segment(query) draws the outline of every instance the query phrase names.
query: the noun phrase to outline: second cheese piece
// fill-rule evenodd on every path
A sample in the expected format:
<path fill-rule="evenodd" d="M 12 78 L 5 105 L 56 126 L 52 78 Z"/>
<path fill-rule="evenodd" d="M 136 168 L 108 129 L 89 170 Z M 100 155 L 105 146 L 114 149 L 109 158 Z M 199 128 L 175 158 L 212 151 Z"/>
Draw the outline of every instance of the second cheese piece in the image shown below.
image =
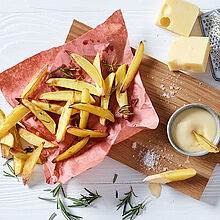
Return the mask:
<path fill-rule="evenodd" d="M 174 71 L 180 70 L 188 72 L 205 72 L 209 55 L 210 49 L 209 38 L 207 37 L 180 37 L 173 42 L 170 49 L 167 62 L 168 62 L 169 70 Z"/>
<path fill-rule="evenodd" d="M 196 6 L 192 4 L 182 0 L 165 0 L 164 4 L 157 19 L 156 24 L 157 25 L 168 30 L 183 36 L 189 36 L 195 22 L 199 13 L 200 9 Z"/>

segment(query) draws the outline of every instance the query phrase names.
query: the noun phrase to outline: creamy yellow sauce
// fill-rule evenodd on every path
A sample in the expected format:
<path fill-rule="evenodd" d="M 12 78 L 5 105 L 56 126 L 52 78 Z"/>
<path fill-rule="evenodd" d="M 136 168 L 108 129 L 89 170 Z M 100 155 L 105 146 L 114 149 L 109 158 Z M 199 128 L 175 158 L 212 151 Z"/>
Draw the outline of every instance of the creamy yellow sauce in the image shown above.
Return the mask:
<path fill-rule="evenodd" d="M 205 137 L 211 142 L 215 139 L 217 130 L 216 125 L 216 123 L 212 115 L 207 111 L 201 108 L 190 108 L 178 114 L 176 118 L 174 120 L 172 124 L 171 130 L 171 134 L 176 145 L 181 149 L 186 152 L 192 153 L 199 152 L 204 150 L 203 148 L 199 146 L 192 132 L 194 130 Z"/>

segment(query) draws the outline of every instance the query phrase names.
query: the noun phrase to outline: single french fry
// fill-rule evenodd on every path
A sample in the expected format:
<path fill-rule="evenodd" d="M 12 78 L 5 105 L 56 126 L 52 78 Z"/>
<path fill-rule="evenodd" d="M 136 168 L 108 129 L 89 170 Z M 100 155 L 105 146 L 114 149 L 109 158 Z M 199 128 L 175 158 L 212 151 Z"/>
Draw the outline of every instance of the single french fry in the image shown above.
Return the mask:
<path fill-rule="evenodd" d="M 77 54 L 73 53 L 71 55 L 75 61 L 76 61 L 78 65 L 82 67 L 87 74 L 95 81 L 98 87 L 102 88 L 102 89 L 105 94 L 105 85 L 102 75 L 98 72 L 97 68 L 88 61 L 88 60 L 81 56 Z"/>
<path fill-rule="evenodd" d="M 21 149 L 11 148 L 9 151 L 11 154 L 12 155 L 18 159 L 25 161 L 26 160 L 30 157 L 32 153 L 27 153 Z M 40 157 L 37 162 L 38 164 L 42 164 L 41 159 L 40 161 Z"/>
<path fill-rule="evenodd" d="M 14 139 L 14 148 L 17 148 L 22 149 L 22 143 L 21 145 L 20 135 L 19 134 L 16 126 L 15 126 L 10 129 L 10 133 L 13 135 Z"/>
<path fill-rule="evenodd" d="M 116 121 L 115 120 L 114 116 L 109 110 L 105 109 L 104 109 L 101 107 L 92 105 L 88 103 L 77 103 L 79 104 L 75 104 L 71 105 L 71 108 L 75 108 L 74 109 L 86 111 L 93 114 L 98 116 L 101 117 L 105 118 L 111 121 L 112 122 Z"/>
<path fill-rule="evenodd" d="M 80 113 L 80 117 L 79 128 L 86 128 L 89 116 L 89 112 L 83 111 L 81 109 Z M 84 88 L 82 92 L 82 100 L 81 102 L 85 103 L 89 103 L 90 99 L 90 94 L 88 89 L 86 88 Z"/>
<path fill-rule="evenodd" d="M 67 159 L 71 157 L 76 153 L 82 149 L 87 143 L 88 142 L 90 137 L 88 136 L 84 138 L 76 144 L 67 149 L 67 150 L 53 160 L 53 162 L 57 162 Z"/>
<path fill-rule="evenodd" d="M 196 170 L 192 168 L 188 168 L 190 169 L 179 169 L 165 172 L 148 176 L 143 180 L 144 182 L 157 183 L 165 184 L 171 182 L 175 181 L 179 181 L 187 179 L 192 177 L 196 175 Z"/>
<path fill-rule="evenodd" d="M 217 153 L 220 152 L 220 149 L 209 141 L 208 139 L 203 136 L 199 134 L 195 131 L 193 131 L 193 133 L 199 145 L 203 148 L 209 152 L 213 153 Z"/>
<path fill-rule="evenodd" d="M 96 130 L 82 129 L 77 127 L 71 126 L 67 128 L 67 132 L 70 134 L 80 137 L 85 137 L 90 136 L 90 138 L 96 138 L 107 137 L 108 136 L 108 132 L 107 132 Z"/>
<path fill-rule="evenodd" d="M 0 138 L 4 137 L 13 126 L 18 122 L 26 115 L 31 111 L 24 106 L 22 105 L 17 105 L 10 113 L 0 124 Z"/>
<path fill-rule="evenodd" d="M 74 92 L 75 102 L 81 102 L 81 99 L 82 93 L 78 91 L 66 90 L 62 90 L 64 91 L 60 91 L 50 92 L 44 93 L 40 95 L 40 99 L 42 99 L 54 101 L 68 101 L 72 96 Z M 95 103 L 95 99 L 90 95 L 90 103 Z"/>
<path fill-rule="evenodd" d="M 100 61 L 99 52 L 97 52 L 96 56 L 93 62 L 93 66 L 95 66 L 101 78 L 104 78 L 102 77 L 101 66 Z M 99 94 L 100 92 L 102 94 L 103 87 L 102 89 L 102 87 L 98 87 L 100 86 L 96 83 L 96 87 Z"/>
<path fill-rule="evenodd" d="M 46 111 L 53 112 L 53 113 L 61 115 L 61 114 L 63 110 L 63 106 L 55 104 L 47 103 L 49 102 L 44 102 L 36 100 L 32 100 L 31 102 L 35 105 L 42 109 Z M 75 114 L 79 112 L 77 110 L 73 110 L 72 113 L 73 116 Z"/>
<path fill-rule="evenodd" d="M 60 78 L 52 78 L 48 80 L 47 81 L 46 83 L 51 86 L 55 86 L 60 87 L 71 89 L 81 91 L 84 89 L 82 88 L 88 88 L 90 92 L 90 94 L 96 95 L 97 96 L 101 96 L 101 93 L 98 92 L 96 87 L 92 85 L 89 83 L 82 81 L 72 79 Z"/>
<path fill-rule="evenodd" d="M 26 161 L 18 158 L 19 157 L 13 156 L 13 163 L 14 173 L 16 176 L 22 173 L 25 162 Z"/>
<path fill-rule="evenodd" d="M 69 122 L 72 112 L 72 110 L 73 109 L 69 108 L 72 103 L 73 105 L 74 101 L 74 94 L 66 103 L 64 107 L 63 106 L 63 110 L 59 120 L 58 127 L 56 135 L 56 138 L 57 142 L 62 142 L 64 140 L 67 126 Z"/>
<path fill-rule="evenodd" d="M 56 145 L 42 138 L 19 126 L 18 129 L 19 135 L 26 141 L 31 144 L 35 146 L 39 146 L 43 141 L 44 143 L 44 147 L 46 148 L 51 147 L 55 147 Z"/>
<path fill-rule="evenodd" d="M 10 133 L 7 134 L 7 135 L 0 139 L 0 144 L 6 145 L 10 147 L 10 148 L 14 146 L 14 136 Z"/>
<path fill-rule="evenodd" d="M 134 77 L 137 72 L 141 62 L 144 51 L 144 45 L 142 41 L 141 41 L 139 45 L 137 50 L 136 51 L 135 55 L 129 67 L 123 83 L 120 90 L 121 92 L 125 92 L 129 86 Z"/>
<path fill-rule="evenodd" d="M 42 143 L 38 148 L 34 150 L 30 156 L 25 162 L 23 169 L 23 173 L 22 178 L 24 185 L 26 185 L 36 164 L 39 158 L 44 145 L 44 143 Z"/>
<path fill-rule="evenodd" d="M 20 97 L 21 98 L 28 98 L 28 97 L 34 90 L 37 85 L 38 85 L 41 80 L 46 74 L 48 69 L 48 65 L 45 65 L 40 71 L 36 73 L 28 84 L 23 91 Z"/>
<path fill-rule="evenodd" d="M 105 80 L 105 85 L 106 91 L 105 96 L 102 96 L 101 99 L 101 107 L 105 109 L 108 109 L 110 97 L 113 83 L 114 82 L 115 74 L 114 72 L 113 72 L 109 74 Z M 102 125 L 106 125 L 105 124 L 106 119 L 104 118 L 100 118 L 100 122 Z"/>
<path fill-rule="evenodd" d="M 116 99 L 119 105 L 119 107 L 122 107 L 129 104 L 128 103 L 127 91 L 123 92 L 120 92 L 120 86 L 123 82 L 125 78 L 126 70 L 126 64 L 121 65 L 117 70 L 116 73 L 115 86 L 118 86 L 116 90 Z"/>
<path fill-rule="evenodd" d="M 3 158 L 6 158 L 10 156 L 10 151 L 9 153 L 10 147 L 6 146 L 8 145 L 1 144 L 1 153 Z"/>
<path fill-rule="evenodd" d="M 17 100 L 32 112 L 41 122 L 52 134 L 55 134 L 56 126 L 56 125 L 53 119 L 44 111 L 40 108 L 35 105 L 31 102 L 26 99 L 22 99 L 21 98 L 17 99 Z"/>

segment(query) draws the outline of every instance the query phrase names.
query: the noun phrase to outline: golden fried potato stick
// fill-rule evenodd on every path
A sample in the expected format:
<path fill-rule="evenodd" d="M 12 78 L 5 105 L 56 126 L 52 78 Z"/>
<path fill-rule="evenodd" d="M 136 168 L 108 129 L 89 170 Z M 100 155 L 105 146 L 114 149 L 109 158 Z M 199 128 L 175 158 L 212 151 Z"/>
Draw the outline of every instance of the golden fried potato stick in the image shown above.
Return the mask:
<path fill-rule="evenodd" d="M 81 102 L 81 99 L 82 93 L 78 91 L 66 90 L 64 90 L 62 91 L 49 92 L 41 94 L 39 98 L 41 99 L 55 101 L 68 101 L 73 94 L 74 92 L 75 102 Z M 95 103 L 95 99 L 90 95 L 90 103 Z"/>
<path fill-rule="evenodd" d="M 71 110 L 70 105 L 74 103 L 74 93 L 73 96 L 68 100 L 63 108 L 62 114 L 61 115 L 59 119 L 58 127 L 56 135 L 56 138 L 57 142 L 62 142 L 64 140 L 67 126 L 69 122 L 72 112 L 72 108 Z"/>
<path fill-rule="evenodd" d="M 86 128 L 89 116 L 89 112 L 88 112 L 81 110 L 80 113 L 80 117 L 79 128 Z M 88 89 L 86 88 L 84 88 L 82 92 L 82 98 L 81 102 L 84 103 L 89 103 L 90 99 L 90 94 Z"/>
<path fill-rule="evenodd" d="M 90 92 L 90 94 L 96 95 L 97 96 L 101 96 L 102 94 L 98 92 L 96 87 L 89 83 L 82 81 L 72 79 L 60 78 L 52 78 L 48 80 L 47 81 L 46 83 L 51 86 L 55 86 L 60 87 L 71 89 L 81 91 L 84 89 L 82 88 L 88 88 Z"/>
<path fill-rule="evenodd" d="M 114 115 L 111 113 L 112 112 L 106 109 L 104 109 L 101 107 L 92 105 L 88 103 L 77 103 L 79 104 L 75 104 L 71 105 L 71 108 L 75 108 L 74 109 L 86 111 L 93 114 L 98 116 L 101 117 L 105 118 L 112 122 L 116 121 L 115 120 Z"/>
<path fill-rule="evenodd" d="M 22 177 L 23 183 L 25 186 L 30 178 L 32 172 L 36 164 L 39 159 L 40 155 L 44 145 L 44 143 L 41 143 L 39 147 L 34 150 L 30 156 L 26 161 L 23 168 L 23 173 Z"/>
<path fill-rule="evenodd" d="M 48 69 L 48 65 L 45 65 L 42 69 L 33 76 L 31 80 L 25 88 L 20 96 L 22 98 L 28 98 L 29 95 L 33 92 L 35 88 L 46 74 Z"/>
<path fill-rule="evenodd" d="M 125 92 L 129 86 L 134 77 L 137 72 L 141 62 L 144 51 L 144 45 L 142 41 L 141 41 L 139 45 L 137 50 L 136 51 L 135 55 L 129 67 L 124 81 L 122 85 L 120 90 L 121 92 Z"/>
<path fill-rule="evenodd" d="M 97 138 L 106 137 L 108 136 L 108 132 L 107 132 L 96 130 L 82 129 L 77 127 L 71 126 L 67 128 L 67 132 L 70 134 L 80 137 L 85 137 L 90 136 L 90 138 Z"/>
<path fill-rule="evenodd" d="M 77 143 L 69 148 L 64 152 L 54 159 L 53 162 L 57 162 L 67 159 L 71 157 L 76 153 L 79 151 L 86 145 L 89 140 L 89 136 L 87 136 Z"/>
<path fill-rule="evenodd" d="M 111 95 L 112 86 L 114 81 L 115 75 L 115 73 L 113 72 L 109 74 L 105 80 L 105 85 L 106 91 L 105 96 L 102 96 L 101 99 L 101 107 L 105 109 L 108 109 L 110 97 Z M 106 119 L 104 118 L 100 118 L 100 123 L 103 125 L 105 125 Z"/>
<path fill-rule="evenodd" d="M 31 132 L 20 126 L 18 126 L 18 131 L 21 138 L 22 138 L 29 143 L 35 146 L 39 146 L 43 141 L 44 143 L 44 148 L 55 147 L 56 147 L 56 145 L 46 140 L 45 139 L 38 136 Z"/>
<path fill-rule="evenodd" d="M 52 118 L 43 110 L 26 99 L 22 99 L 20 98 L 18 99 L 17 99 L 20 103 L 30 110 L 41 122 L 52 134 L 55 134 L 56 128 L 56 124 Z"/>

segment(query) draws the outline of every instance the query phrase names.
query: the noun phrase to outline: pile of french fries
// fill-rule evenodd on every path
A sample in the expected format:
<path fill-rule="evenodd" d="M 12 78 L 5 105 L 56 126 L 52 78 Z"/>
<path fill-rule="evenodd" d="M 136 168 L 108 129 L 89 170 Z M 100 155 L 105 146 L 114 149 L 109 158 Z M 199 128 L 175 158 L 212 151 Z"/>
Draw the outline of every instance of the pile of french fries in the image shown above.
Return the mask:
<path fill-rule="evenodd" d="M 101 65 L 99 53 L 95 57 L 93 64 L 86 59 L 79 55 L 74 53 L 70 54 L 75 61 L 95 82 L 95 86 L 87 82 L 78 79 L 60 78 L 49 78 L 46 82 L 49 86 L 53 86 L 65 88 L 65 90 L 43 93 L 38 100 L 32 99 L 29 97 L 42 79 L 45 78 L 48 71 L 48 65 L 45 65 L 40 71 L 36 73 L 17 100 L 20 104 L 15 107 L 7 117 L 0 110 L 0 138 L 2 157 L 6 158 L 12 155 L 15 176 L 22 173 L 22 178 L 24 185 L 27 183 L 36 164 L 42 164 L 40 158 L 41 152 L 43 148 L 52 148 L 57 146 L 60 142 L 64 141 L 66 132 L 80 138 L 78 142 L 56 157 L 53 161 L 55 163 L 62 161 L 71 157 L 82 149 L 88 142 L 92 138 L 108 137 L 108 132 L 96 130 L 91 130 L 87 128 L 87 124 L 90 113 L 100 117 L 100 123 L 104 126 L 107 120 L 115 123 L 115 117 L 108 108 L 112 92 L 113 84 L 116 89 L 116 99 L 119 106 L 122 110 L 121 112 L 126 119 L 130 114 L 127 94 L 127 90 L 137 71 L 141 62 L 144 50 L 144 46 L 141 41 L 139 46 L 131 63 L 127 71 L 125 64 L 121 65 L 116 72 L 111 72 L 104 81 L 101 70 Z M 57 145 L 50 142 L 25 129 L 25 127 L 20 125 L 19 121 L 30 112 L 49 130 L 52 135 L 56 135 Z M 28 152 L 23 149 L 21 142 L 20 137 L 31 144 L 35 146 L 33 152 Z M 77 114 L 80 116 L 79 123 L 74 126 L 69 124 L 71 116 Z M 48 112 L 51 112 L 60 115 L 58 126 Z M 101 106 L 95 105 L 95 100 L 93 96 L 101 97 Z M 57 104 L 50 103 L 50 101 L 66 101 L 64 106 Z"/>

